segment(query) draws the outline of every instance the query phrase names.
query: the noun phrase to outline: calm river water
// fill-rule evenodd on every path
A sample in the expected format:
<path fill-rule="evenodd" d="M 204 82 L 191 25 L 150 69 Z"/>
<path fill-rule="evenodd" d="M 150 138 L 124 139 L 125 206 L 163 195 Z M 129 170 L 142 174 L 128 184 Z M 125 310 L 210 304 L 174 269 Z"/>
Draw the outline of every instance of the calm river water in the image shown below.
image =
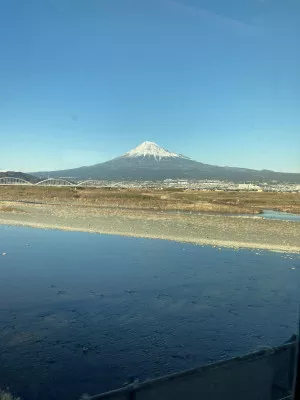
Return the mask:
<path fill-rule="evenodd" d="M 77 399 L 82 393 L 93 394 L 123 385 L 132 375 L 144 379 L 161 375 L 246 353 L 264 346 L 280 345 L 297 331 L 297 313 L 299 305 L 300 256 L 261 251 L 220 249 L 165 241 L 83 233 L 40 230 L 1 226 L 0 234 L 0 388 L 8 387 L 25 400 Z"/>

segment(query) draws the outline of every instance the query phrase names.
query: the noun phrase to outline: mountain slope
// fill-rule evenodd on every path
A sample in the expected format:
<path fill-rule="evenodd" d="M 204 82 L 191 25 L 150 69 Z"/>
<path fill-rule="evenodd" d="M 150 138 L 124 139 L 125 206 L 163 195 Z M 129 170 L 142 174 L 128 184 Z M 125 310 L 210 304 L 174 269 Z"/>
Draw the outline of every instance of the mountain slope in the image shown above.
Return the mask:
<path fill-rule="evenodd" d="M 300 183 L 300 174 L 286 173 L 280 173 L 267 170 L 261 170 L 263 171 L 230 167 L 222 167 L 206 164 L 192 160 L 180 154 L 172 153 L 152 142 L 145 142 L 126 153 L 122 156 L 106 162 L 95 165 L 66 170 L 33 173 L 37 176 L 62 177 L 68 177 L 81 180 L 88 179 L 131 180 L 152 180 L 175 179 L 203 179 L 228 180 L 237 182 L 250 181 L 269 181 L 274 180 L 279 181 Z"/>

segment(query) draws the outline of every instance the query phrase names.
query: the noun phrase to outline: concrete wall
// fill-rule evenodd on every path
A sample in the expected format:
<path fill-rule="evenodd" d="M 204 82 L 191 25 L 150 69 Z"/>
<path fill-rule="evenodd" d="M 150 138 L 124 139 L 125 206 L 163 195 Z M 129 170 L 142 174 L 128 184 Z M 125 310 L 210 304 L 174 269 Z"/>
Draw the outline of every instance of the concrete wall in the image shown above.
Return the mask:
<path fill-rule="evenodd" d="M 275 349 L 267 350 L 241 357 L 172 375 L 135 385 L 112 392 L 92 397 L 91 400 L 99 400 L 103 399 L 120 400 L 134 399 L 139 400 L 220 400 L 255 400 L 275 400 L 280 399 L 288 395 L 292 389 L 296 349 L 296 343 L 291 343 Z"/>

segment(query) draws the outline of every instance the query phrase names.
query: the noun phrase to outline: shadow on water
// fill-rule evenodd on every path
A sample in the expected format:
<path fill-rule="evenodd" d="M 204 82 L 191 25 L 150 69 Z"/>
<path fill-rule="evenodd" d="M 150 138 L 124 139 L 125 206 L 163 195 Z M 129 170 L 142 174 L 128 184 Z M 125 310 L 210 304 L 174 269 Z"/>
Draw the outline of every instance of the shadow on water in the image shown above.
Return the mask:
<path fill-rule="evenodd" d="M 0 227 L 0 350 L 1 354 L 0 387 L 8 387 L 25 400 L 75 399 L 85 392 L 95 393 L 122 386 L 132 375 L 144 379 L 169 373 L 246 353 L 262 346 L 281 344 L 296 331 L 299 291 L 300 256 L 260 251 L 222 249 L 156 240 L 131 238 L 74 232 L 48 231 L 28 228 Z"/>

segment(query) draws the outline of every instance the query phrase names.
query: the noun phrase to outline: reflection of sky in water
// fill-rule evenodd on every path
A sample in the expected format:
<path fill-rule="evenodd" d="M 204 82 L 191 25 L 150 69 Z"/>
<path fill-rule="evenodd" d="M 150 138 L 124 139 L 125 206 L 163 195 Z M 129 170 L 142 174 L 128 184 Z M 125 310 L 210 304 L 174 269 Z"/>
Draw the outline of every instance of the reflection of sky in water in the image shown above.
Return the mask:
<path fill-rule="evenodd" d="M 261 215 L 265 218 L 270 219 L 274 219 L 292 221 L 299 221 L 300 223 L 300 215 L 289 213 L 282 212 L 271 210 L 264 210 L 263 214 Z"/>
<path fill-rule="evenodd" d="M 260 251 L 219 249 L 165 241 L 70 232 L 44 231 L 26 228 L 0 227 L 0 254 L 5 252 L 7 256 L 0 256 L 0 349 L 4 368 L 1 372 L 0 387 L 4 385 L 19 388 L 32 399 L 37 398 L 40 389 L 49 390 L 49 396 L 43 395 L 46 400 L 59 397 L 76 398 L 83 392 L 95 393 L 122 385 L 131 374 L 146 378 L 184 369 L 251 351 L 265 345 L 277 345 L 288 339 L 296 330 L 297 321 L 300 256 Z"/>

